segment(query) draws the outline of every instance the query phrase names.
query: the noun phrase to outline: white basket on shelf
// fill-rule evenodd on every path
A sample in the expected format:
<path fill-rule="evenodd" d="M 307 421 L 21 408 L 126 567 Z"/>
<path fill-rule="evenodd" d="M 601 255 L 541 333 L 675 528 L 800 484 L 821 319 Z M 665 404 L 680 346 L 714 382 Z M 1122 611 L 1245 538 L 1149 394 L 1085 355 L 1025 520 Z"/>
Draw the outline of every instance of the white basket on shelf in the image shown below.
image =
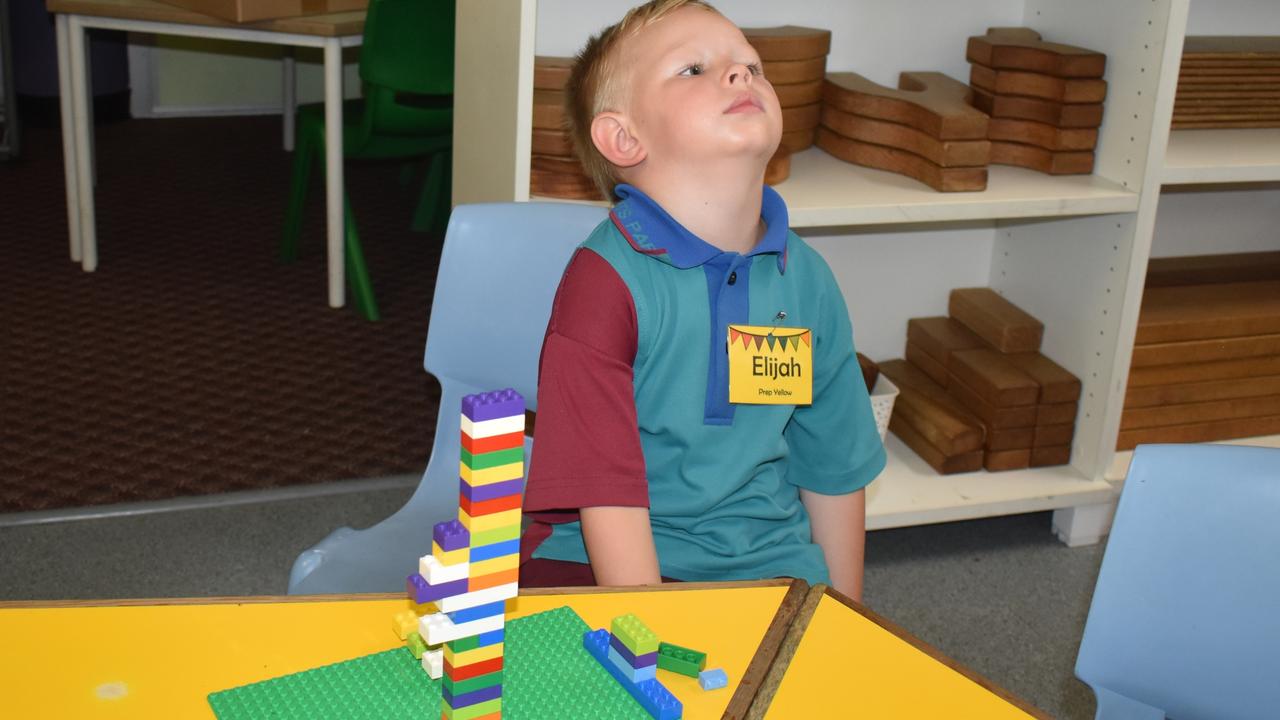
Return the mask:
<path fill-rule="evenodd" d="M 870 394 L 870 400 L 878 432 L 882 442 L 885 440 L 891 415 L 896 398 L 899 393 L 899 388 L 882 374 L 880 373 Z"/>

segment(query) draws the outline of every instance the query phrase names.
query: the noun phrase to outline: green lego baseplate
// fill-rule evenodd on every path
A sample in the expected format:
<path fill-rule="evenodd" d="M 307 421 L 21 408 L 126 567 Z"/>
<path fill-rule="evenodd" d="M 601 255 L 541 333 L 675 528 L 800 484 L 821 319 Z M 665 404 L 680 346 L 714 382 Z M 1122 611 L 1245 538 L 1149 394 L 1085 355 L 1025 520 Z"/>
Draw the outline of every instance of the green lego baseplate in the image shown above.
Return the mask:
<path fill-rule="evenodd" d="M 218 720 L 418 720 L 440 716 L 440 680 L 431 680 L 407 648 L 401 647 L 347 661 L 211 694 L 208 700 Z M 590 628 L 575 611 L 566 606 L 509 621 L 506 627 L 502 712 L 505 719 L 514 720 L 554 717 L 569 720 L 648 720 L 649 715 L 583 647 L 582 637 Z"/>

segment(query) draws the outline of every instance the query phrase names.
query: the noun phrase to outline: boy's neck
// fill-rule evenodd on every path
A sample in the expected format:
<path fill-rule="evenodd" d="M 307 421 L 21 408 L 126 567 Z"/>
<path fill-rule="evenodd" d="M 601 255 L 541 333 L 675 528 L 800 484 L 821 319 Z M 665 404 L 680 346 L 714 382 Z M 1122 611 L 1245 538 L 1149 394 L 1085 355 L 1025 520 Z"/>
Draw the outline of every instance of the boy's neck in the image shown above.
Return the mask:
<path fill-rule="evenodd" d="M 763 184 L 763 169 L 756 173 L 687 172 L 682 170 L 659 177 L 654 173 L 646 173 L 630 182 L 660 205 L 667 213 L 704 241 L 723 251 L 748 254 L 767 230 L 761 216 Z"/>

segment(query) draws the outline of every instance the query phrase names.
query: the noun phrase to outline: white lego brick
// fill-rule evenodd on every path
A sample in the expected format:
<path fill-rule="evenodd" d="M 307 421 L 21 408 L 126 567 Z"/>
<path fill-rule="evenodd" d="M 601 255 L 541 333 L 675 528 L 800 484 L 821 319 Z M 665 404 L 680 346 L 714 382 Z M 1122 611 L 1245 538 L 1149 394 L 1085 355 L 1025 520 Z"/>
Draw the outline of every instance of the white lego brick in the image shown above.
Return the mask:
<path fill-rule="evenodd" d="M 516 432 L 523 432 L 525 428 L 525 416 L 521 414 L 496 419 L 474 422 L 464 416 L 461 417 L 461 430 L 473 439 L 477 439 L 509 434 Z"/>
<path fill-rule="evenodd" d="M 435 603 L 439 611 L 444 613 L 453 612 L 517 597 L 518 593 L 518 583 L 510 583 L 493 587 L 439 599 Z"/>
<path fill-rule="evenodd" d="M 444 613 L 436 613 L 431 615 L 425 615 L 419 619 L 419 632 L 429 645 L 435 645 L 502 629 L 505 623 L 505 615 L 497 615 L 465 623 L 456 624 Z"/>
<path fill-rule="evenodd" d="M 424 651 L 421 661 L 423 668 L 432 679 L 441 679 L 443 674 L 443 649 Z"/>
<path fill-rule="evenodd" d="M 438 585 L 443 583 L 457 581 L 468 577 L 470 572 L 470 563 L 466 561 L 450 565 L 446 565 L 440 562 L 434 555 L 429 554 L 420 558 L 419 573 L 432 585 Z"/>

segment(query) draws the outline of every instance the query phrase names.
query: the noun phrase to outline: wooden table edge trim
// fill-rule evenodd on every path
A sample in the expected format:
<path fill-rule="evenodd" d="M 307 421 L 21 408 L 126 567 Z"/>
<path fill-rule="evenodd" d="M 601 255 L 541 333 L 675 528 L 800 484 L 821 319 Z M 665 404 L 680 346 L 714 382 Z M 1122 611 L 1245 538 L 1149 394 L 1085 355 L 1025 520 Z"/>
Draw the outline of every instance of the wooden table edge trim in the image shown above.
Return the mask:
<path fill-rule="evenodd" d="M 824 585 L 814 587 L 815 595 L 819 591 L 858 613 L 932 658 L 955 671 L 1030 715 L 1041 720 L 1054 720 L 1050 716 L 1006 689 L 956 661 L 900 626 L 836 590 Z"/>
<path fill-rule="evenodd" d="M 739 720 L 746 717 L 777 659 L 792 625 L 810 590 L 808 583 L 800 579 L 788 580 L 790 586 L 775 614 L 722 716 L 723 719 Z"/>
<path fill-rule="evenodd" d="M 826 585 L 818 584 L 808 589 L 777 651 L 776 655 L 755 695 L 745 716 L 749 720 L 764 718 L 782 680 L 812 618 Z"/>

